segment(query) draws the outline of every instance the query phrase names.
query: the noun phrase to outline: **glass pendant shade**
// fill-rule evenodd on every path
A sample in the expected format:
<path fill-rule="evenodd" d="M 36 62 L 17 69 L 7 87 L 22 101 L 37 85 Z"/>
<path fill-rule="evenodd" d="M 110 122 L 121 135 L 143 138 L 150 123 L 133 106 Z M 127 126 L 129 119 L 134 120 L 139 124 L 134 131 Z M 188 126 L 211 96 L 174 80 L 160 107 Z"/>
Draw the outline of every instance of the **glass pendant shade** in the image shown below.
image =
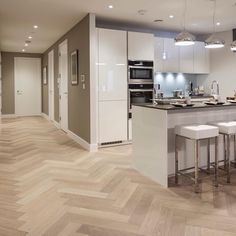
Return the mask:
<path fill-rule="evenodd" d="M 234 43 L 231 44 L 231 51 L 232 51 L 236 52 L 236 40 L 232 42 Z"/>
<path fill-rule="evenodd" d="M 218 0 L 211 0 L 214 2 L 213 15 L 212 21 L 213 33 L 205 42 L 205 48 L 212 49 L 223 48 L 225 44 L 225 41 L 215 36 L 216 28 L 215 29 L 216 25 L 216 1 Z"/>
<path fill-rule="evenodd" d="M 183 19 L 183 31 L 178 34 L 175 39 L 175 45 L 178 46 L 188 46 L 193 45 L 195 44 L 194 40 L 195 42 L 195 36 L 186 31 L 186 20 L 187 4 L 187 0 L 184 0 L 184 10 L 183 14 L 184 12 Z"/>
<path fill-rule="evenodd" d="M 205 48 L 212 49 L 219 48 L 223 48 L 225 45 L 225 41 L 215 37 L 213 35 L 209 37 L 205 42 Z"/>
<path fill-rule="evenodd" d="M 176 36 L 175 41 L 175 45 L 178 46 L 188 46 L 193 45 L 195 44 L 194 40 L 195 42 L 195 36 L 191 34 L 186 31 L 184 31 L 180 33 Z"/>

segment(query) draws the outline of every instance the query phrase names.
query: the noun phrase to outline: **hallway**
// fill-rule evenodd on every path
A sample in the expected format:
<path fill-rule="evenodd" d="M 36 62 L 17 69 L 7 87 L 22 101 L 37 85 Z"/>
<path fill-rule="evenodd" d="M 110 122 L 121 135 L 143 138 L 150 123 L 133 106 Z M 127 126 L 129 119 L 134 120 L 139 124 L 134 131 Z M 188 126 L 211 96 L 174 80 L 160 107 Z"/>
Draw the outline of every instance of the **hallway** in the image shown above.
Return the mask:
<path fill-rule="evenodd" d="M 236 178 L 233 179 L 234 185 L 229 187 L 225 185 L 220 187 L 218 192 L 212 192 L 210 185 L 204 184 L 204 192 L 198 196 L 193 193 L 190 184 L 183 187 L 174 187 L 166 190 L 141 175 L 131 168 L 131 146 L 124 146 L 103 149 L 96 153 L 90 153 L 82 149 L 63 132 L 57 129 L 46 120 L 40 117 L 4 119 L 0 122 L 0 235 L 50 235 L 107 236 L 143 236 L 164 235 L 189 236 L 200 235 L 229 236 L 236 235 L 236 207 L 235 189 Z"/>

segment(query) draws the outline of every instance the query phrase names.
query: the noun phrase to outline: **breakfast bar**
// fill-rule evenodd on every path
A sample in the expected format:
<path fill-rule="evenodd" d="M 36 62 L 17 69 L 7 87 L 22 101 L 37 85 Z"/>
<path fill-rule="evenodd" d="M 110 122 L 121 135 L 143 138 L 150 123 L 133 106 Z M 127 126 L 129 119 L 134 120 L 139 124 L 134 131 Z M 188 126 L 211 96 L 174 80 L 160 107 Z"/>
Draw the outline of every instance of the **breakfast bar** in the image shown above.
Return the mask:
<path fill-rule="evenodd" d="M 168 178 L 174 175 L 175 171 L 175 139 L 174 130 L 176 125 L 199 124 L 206 124 L 221 121 L 229 121 L 236 120 L 236 103 L 227 103 L 222 105 L 205 105 L 207 104 L 196 105 L 189 107 L 175 107 L 172 105 L 162 105 L 142 104 L 133 106 L 133 163 L 135 168 L 144 175 L 165 187 L 168 187 Z M 184 169 L 194 166 L 193 147 L 191 144 L 191 140 L 186 140 L 182 142 L 183 147 L 179 153 L 179 168 Z M 207 149 L 207 142 L 203 141 L 200 144 L 199 154 L 200 153 L 200 166 L 205 166 L 206 162 L 205 158 L 201 158 L 202 155 L 206 155 Z M 223 159 L 223 138 L 219 137 L 219 160 Z M 209 146 L 212 154 L 215 150 L 213 143 Z M 233 149 L 233 140 L 231 140 L 231 146 Z M 233 159 L 233 152 L 231 152 L 231 159 Z"/>

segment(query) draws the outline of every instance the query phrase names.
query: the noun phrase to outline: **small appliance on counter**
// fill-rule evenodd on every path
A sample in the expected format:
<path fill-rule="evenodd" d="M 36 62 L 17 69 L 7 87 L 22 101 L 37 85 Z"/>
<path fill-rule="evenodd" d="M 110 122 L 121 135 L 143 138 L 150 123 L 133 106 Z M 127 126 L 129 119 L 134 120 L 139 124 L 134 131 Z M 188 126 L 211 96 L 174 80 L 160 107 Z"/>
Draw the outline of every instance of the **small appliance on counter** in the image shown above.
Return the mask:
<path fill-rule="evenodd" d="M 182 98 L 183 96 L 183 90 L 179 89 L 175 89 L 177 90 L 173 90 L 172 93 L 174 98 Z"/>
<path fill-rule="evenodd" d="M 154 84 L 153 97 L 155 99 L 160 99 L 164 97 L 164 94 L 161 90 L 160 84 Z"/>

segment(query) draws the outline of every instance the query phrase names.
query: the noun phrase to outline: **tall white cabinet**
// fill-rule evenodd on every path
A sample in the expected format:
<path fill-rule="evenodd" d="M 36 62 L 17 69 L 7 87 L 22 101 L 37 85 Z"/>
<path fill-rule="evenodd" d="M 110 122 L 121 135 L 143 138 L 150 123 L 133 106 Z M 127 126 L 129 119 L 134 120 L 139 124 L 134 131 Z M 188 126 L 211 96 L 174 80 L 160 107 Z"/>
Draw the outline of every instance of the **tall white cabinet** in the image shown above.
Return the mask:
<path fill-rule="evenodd" d="M 106 29 L 97 29 L 98 49 L 98 64 L 97 62 L 98 70 L 98 140 L 99 144 L 123 141 L 127 140 L 127 119 L 128 115 L 127 100 L 127 32 L 123 31 Z"/>

